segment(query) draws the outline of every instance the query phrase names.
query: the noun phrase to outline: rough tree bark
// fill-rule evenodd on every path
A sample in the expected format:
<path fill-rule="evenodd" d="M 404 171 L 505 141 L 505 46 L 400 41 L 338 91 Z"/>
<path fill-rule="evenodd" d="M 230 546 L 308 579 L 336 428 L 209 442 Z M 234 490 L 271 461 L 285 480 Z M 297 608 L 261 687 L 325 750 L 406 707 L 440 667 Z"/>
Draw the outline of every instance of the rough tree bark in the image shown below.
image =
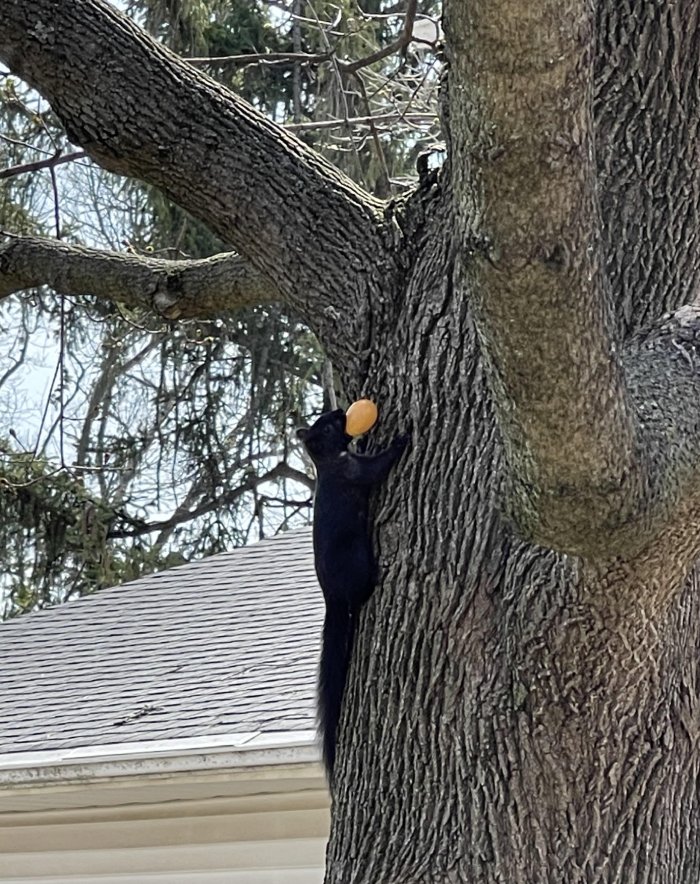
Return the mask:
<path fill-rule="evenodd" d="M 400 203 L 380 205 L 238 100 L 153 43 L 101 0 L 0 0 L 0 58 L 50 99 L 76 143 L 107 167 L 154 183 L 228 239 L 288 307 L 302 314 L 332 355 L 350 394 L 371 393 L 382 405 L 382 437 L 411 422 L 414 446 L 382 496 L 375 523 L 383 578 L 363 617 L 344 711 L 327 870 L 328 884 L 437 882 L 697 884 L 700 879 L 699 701 L 700 618 L 696 567 L 699 550 L 700 326 L 694 301 L 700 265 L 696 236 L 700 203 L 700 171 L 695 160 L 700 108 L 700 14 L 694 2 L 446 0 L 447 75 L 442 106 L 448 150 L 447 166 Z"/>
<path fill-rule="evenodd" d="M 150 309 L 170 319 L 181 319 L 212 316 L 247 306 L 279 301 L 281 297 L 272 282 L 235 254 L 226 253 L 199 260 L 169 260 L 88 248 L 46 238 L 26 236 L 12 237 L 0 244 L 0 299 L 20 290 L 47 285 L 64 294 L 78 295 L 92 295 L 129 306 Z"/>

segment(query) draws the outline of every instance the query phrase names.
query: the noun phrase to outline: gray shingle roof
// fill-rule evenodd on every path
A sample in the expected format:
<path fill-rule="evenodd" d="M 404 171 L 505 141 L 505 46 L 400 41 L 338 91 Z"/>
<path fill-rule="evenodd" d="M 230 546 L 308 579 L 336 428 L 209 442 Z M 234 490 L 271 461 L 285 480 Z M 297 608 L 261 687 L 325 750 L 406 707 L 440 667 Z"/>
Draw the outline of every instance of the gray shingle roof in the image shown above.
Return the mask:
<path fill-rule="evenodd" d="M 0 753 L 36 751 L 115 743 L 256 732 L 267 733 L 313 729 L 315 724 L 314 698 L 323 604 L 314 571 L 310 530 L 295 531 L 246 547 L 149 576 L 45 611 L 30 614 L 0 625 Z"/>

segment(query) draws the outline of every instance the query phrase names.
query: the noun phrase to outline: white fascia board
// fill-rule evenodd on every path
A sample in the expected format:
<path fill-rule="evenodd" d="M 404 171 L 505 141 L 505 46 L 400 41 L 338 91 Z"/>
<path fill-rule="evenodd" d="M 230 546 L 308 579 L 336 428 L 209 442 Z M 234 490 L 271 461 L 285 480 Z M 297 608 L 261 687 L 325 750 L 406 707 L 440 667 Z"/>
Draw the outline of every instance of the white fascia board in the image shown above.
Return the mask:
<path fill-rule="evenodd" d="M 236 770 L 257 767 L 273 768 L 280 765 L 313 764 L 320 762 L 320 754 L 314 730 L 293 732 L 236 734 L 154 741 L 109 744 L 44 751 L 0 754 L 0 787 L 82 781 L 95 779 L 229 769 Z"/>

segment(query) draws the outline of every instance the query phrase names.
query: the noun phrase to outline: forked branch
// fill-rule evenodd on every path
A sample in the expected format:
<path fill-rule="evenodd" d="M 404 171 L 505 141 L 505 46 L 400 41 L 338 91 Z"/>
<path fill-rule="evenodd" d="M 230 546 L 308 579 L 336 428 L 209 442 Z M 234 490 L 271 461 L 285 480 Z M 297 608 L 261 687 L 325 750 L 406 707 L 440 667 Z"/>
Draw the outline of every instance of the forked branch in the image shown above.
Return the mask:
<path fill-rule="evenodd" d="M 448 1 L 445 18 L 451 67 L 448 109 L 453 125 L 453 184 L 463 246 L 463 267 L 473 295 L 473 308 L 504 446 L 510 513 L 523 536 L 558 550 L 579 554 L 590 562 L 633 557 L 651 548 L 659 537 L 700 515 L 700 361 L 697 357 L 696 331 L 700 326 L 695 310 L 680 314 L 622 348 L 602 248 L 593 116 L 595 29 L 595 5 L 582 0 L 549 0 L 539 5 L 500 0 Z M 675 561 L 689 567 L 698 545 L 691 530 Z"/>
<path fill-rule="evenodd" d="M 451 0 L 446 9 L 446 26 L 451 55 L 450 116 L 464 122 L 455 128 L 455 183 L 464 247 L 464 264 L 474 292 L 474 310 L 504 444 L 509 484 L 509 508 L 523 535 L 541 543 L 586 555 L 598 555 L 641 504 L 644 475 L 628 393 L 611 334 L 614 327 L 601 259 L 591 114 L 593 19 L 592 5 L 582 0 L 548 0 L 543 4 Z"/>

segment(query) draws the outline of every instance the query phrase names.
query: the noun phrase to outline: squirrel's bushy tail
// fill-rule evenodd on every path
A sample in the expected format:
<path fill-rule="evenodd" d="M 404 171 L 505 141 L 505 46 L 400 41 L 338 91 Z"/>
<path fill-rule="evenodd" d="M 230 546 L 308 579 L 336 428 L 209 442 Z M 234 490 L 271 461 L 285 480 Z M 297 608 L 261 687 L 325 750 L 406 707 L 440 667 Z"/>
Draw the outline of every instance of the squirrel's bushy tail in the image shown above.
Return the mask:
<path fill-rule="evenodd" d="M 351 654 L 357 612 L 347 603 L 333 602 L 326 610 L 323 632 L 318 694 L 318 707 L 320 728 L 322 737 L 322 753 L 329 781 L 333 778 L 337 733 L 343 696 Z"/>

